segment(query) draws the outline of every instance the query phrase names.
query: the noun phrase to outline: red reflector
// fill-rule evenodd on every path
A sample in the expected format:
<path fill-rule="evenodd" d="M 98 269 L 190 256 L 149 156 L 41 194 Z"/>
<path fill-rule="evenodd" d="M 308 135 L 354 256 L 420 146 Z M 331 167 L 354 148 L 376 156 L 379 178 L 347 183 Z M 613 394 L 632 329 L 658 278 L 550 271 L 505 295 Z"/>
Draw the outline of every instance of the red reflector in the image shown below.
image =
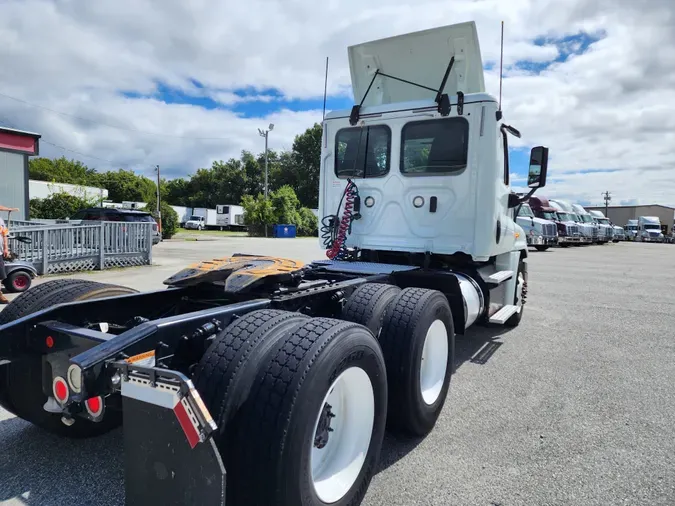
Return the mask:
<path fill-rule="evenodd" d="M 54 345 L 54 340 L 52 336 L 47 336 L 45 342 L 45 343 L 48 348 L 52 348 Z"/>
<path fill-rule="evenodd" d="M 99 396 L 95 397 L 85 400 L 85 404 L 89 414 L 95 417 L 100 415 L 103 409 L 103 399 Z"/>
<path fill-rule="evenodd" d="M 199 433 L 191 421 L 187 411 L 180 400 L 173 409 L 185 434 L 191 448 L 194 448 L 200 441 Z"/>
<path fill-rule="evenodd" d="M 62 403 L 66 401 L 69 396 L 69 392 L 68 387 L 64 379 L 60 377 L 56 377 L 54 381 L 53 386 L 53 392 L 57 401 Z"/>

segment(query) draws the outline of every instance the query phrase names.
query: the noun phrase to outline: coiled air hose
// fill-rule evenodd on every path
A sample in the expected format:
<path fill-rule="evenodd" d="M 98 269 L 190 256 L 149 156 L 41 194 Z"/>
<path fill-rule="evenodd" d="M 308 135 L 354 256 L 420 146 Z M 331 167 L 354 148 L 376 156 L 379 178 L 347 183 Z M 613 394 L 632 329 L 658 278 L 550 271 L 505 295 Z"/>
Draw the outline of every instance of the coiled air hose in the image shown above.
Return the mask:
<path fill-rule="evenodd" d="M 324 245 L 327 249 L 326 254 L 328 258 L 332 260 L 345 258 L 348 253 L 345 244 L 350 228 L 352 222 L 355 218 L 354 211 L 354 203 L 358 195 L 358 186 L 349 178 L 335 215 L 329 215 L 323 218 L 321 224 L 321 236 Z M 344 200 L 344 209 L 341 219 L 339 215 Z"/>

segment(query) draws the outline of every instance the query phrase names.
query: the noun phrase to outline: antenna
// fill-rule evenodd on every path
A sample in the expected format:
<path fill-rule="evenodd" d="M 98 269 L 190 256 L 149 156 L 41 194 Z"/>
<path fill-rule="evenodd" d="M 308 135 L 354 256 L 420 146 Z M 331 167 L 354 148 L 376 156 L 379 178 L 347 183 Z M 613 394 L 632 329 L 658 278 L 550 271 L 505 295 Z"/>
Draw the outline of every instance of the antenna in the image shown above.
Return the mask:
<path fill-rule="evenodd" d="M 504 23 L 502 20 L 501 25 L 501 38 L 500 61 L 500 68 L 499 91 L 499 111 L 503 110 L 502 109 L 502 91 L 503 69 L 503 64 L 504 42 Z"/>
<path fill-rule="evenodd" d="M 322 120 L 325 120 L 326 103 L 327 91 L 328 71 L 329 59 L 330 58 L 326 57 L 325 78 L 324 92 L 323 103 L 323 111 Z"/>

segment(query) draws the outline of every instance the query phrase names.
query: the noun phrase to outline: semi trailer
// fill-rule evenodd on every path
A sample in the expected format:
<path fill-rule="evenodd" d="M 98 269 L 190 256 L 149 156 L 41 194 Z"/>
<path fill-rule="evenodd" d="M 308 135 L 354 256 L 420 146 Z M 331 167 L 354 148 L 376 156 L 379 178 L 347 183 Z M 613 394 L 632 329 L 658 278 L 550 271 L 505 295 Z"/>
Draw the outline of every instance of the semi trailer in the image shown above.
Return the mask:
<path fill-rule="evenodd" d="M 360 504 L 376 469 L 385 429 L 421 438 L 432 430 L 446 401 L 454 366 L 455 336 L 467 333 L 473 324 L 517 326 L 523 317 L 528 285 L 528 251 L 524 231 L 516 222 L 516 208 L 546 183 L 548 148 L 531 148 L 527 195 L 522 199 L 510 190 L 508 140 L 520 132 L 506 123 L 496 99 L 485 92 L 481 57 L 475 23 L 469 22 L 361 44 L 348 49 L 355 106 L 325 115 L 320 162 L 319 209 L 325 258 L 308 263 L 282 258 L 242 254 L 192 264 L 166 280 L 166 289 L 140 293 L 124 287 L 74 279 L 45 281 L 18 296 L 0 315 L 0 404 L 12 413 L 48 431 L 71 438 L 97 436 L 123 424 L 126 504 L 226 504 L 230 506 L 307 506 Z"/>
<path fill-rule="evenodd" d="M 536 217 L 528 203 L 523 203 L 519 208 L 517 216 L 517 222 L 524 230 L 527 240 L 528 246 L 533 247 L 539 251 L 545 251 L 550 247 L 558 244 L 558 236 L 556 224 L 552 221 Z"/>

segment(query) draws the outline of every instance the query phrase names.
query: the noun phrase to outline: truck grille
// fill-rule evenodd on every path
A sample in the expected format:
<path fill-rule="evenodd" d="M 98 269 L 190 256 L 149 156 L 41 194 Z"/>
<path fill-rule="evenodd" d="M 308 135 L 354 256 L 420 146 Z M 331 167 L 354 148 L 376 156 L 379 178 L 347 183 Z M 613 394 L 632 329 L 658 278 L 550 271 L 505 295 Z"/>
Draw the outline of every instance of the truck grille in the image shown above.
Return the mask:
<path fill-rule="evenodd" d="M 579 235 L 579 227 L 576 225 L 568 225 L 567 227 L 568 235 Z"/>
<path fill-rule="evenodd" d="M 543 235 L 547 237 L 555 237 L 557 234 L 557 228 L 555 224 L 543 224 Z"/>

